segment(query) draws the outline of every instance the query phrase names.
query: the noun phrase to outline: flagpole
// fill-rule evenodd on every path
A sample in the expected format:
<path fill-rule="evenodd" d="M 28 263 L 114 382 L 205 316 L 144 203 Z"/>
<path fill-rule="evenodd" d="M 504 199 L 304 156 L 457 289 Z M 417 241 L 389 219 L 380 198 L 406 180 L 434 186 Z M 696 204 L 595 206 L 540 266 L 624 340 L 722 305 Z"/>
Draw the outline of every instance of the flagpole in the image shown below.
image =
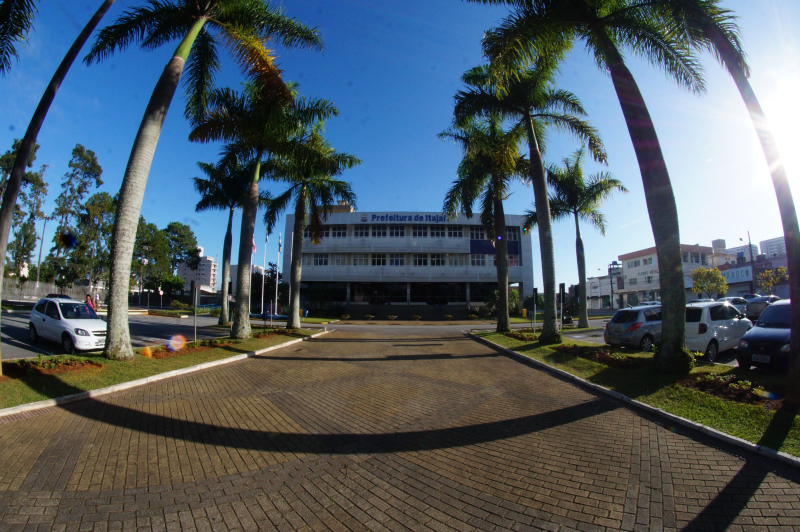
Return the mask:
<path fill-rule="evenodd" d="M 264 267 L 262 271 L 262 282 L 261 299 L 261 303 L 260 310 L 264 316 L 264 326 L 266 326 L 266 316 L 264 306 L 264 295 L 266 275 L 266 260 L 267 252 L 268 234 L 265 244 L 264 263 Z"/>
<path fill-rule="evenodd" d="M 277 260 L 275 274 L 275 314 L 277 311 L 278 290 L 279 272 L 280 259 L 281 247 L 281 235 L 279 232 L 279 236 Z M 271 314 L 271 323 L 272 321 L 272 312 Z"/>

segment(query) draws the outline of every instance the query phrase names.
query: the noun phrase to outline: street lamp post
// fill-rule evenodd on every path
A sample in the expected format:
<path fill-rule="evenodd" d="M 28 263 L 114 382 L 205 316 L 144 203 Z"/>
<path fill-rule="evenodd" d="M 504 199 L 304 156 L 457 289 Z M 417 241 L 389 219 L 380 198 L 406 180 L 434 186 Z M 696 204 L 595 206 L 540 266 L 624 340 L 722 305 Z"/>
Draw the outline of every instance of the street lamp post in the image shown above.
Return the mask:
<path fill-rule="evenodd" d="M 752 249 L 752 245 L 749 230 L 748 233 L 748 249 L 750 257 L 751 274 L 750 285 L 750 292 L 751 294 L 755 293 L 754 284 L 754 275 L 755 277 L 754 265 Z M 743 242 L 742 238 L 738 239 Z"/>

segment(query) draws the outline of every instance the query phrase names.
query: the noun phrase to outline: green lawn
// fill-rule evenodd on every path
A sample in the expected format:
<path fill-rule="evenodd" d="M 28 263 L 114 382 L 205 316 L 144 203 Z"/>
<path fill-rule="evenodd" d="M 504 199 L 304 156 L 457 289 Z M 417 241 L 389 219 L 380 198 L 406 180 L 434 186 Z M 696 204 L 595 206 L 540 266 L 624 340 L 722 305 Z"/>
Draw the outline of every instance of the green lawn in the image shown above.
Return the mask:
<path fill-rule="evenodd" d="M 233 345 L 217 347 L 194 353 L 162 359 L 147 358 L 138 354 L 142 349 L 136 349 L 137 356 L 130 362 L 118 362 L 104 358 L 100 354 L 77 357 L 77 358 L 102 363 L 102 368 L 48 376 L 36 374 L 26 375 L 19 378 L 0 378 L 0 408 L 4 408 L 54 398 L 105 387 L 170 371 L 230 357 L 283 343 L 318 332 L 306 329 L 296 331 L 292 334 L 278 335 L 264 339 L 249 339 Z M 17 362 L 2 362 L 4 375 L 12 374 Z"/>
<path fill-rule="evenodd" d="M 484 333 L 480 336 L 505 347 L 655 407 L 749 441 L 800 457 L 800 418 L 786 409 L 776 411 L 721 398 L 678 384 L 680 377 L 658 373 L 648 366 L 635 369 L 624 369 L 611 367 L 566 353 L 562 353 L 536 342 L 524 342 L 496 333 Z M 743 370 L 724 365 L 699 363 L 693 373 L 733 374 L 769 389 L 780 389 L 786 386 L 786 375 L 761 371 Z M 652 358 L 652 354 L 626 351 L 629 356 Z M 594 344 L 569 341 L 568 344 L 584 345 L 598 347 Z"/>

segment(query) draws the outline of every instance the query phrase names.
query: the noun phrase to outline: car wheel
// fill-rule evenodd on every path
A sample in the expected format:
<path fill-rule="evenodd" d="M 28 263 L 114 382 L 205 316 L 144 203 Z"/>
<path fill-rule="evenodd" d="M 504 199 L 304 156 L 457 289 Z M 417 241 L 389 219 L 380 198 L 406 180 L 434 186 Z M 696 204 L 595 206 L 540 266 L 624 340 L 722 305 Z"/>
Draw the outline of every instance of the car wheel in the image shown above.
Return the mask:
<path fill-rule="evenodd" d="M 739 357 L 737 357 L 737 359 L 738 367 L 744 369 L 748 370 L 750 369 L 752 365 L 750 359 L 746 359 Z"/>
<path fill-rule="evenodd" d="M 62 346 L 65 353 L 71 355 L 75 353 L 74 343 L 70 335 L 65 333 L 62 338 Z"/>
<path fill-rule="evenodd" d="M 713 362 L 716 358 L 718 351 L 718 346 L 716 341 L 712 340 L 705 351 L 705 356 L 709 362 Z"/>
<path fill-rule="evenodd" d="M 639 347 L 641 351 L 649 352 L 652 351 L 653 345 L 653 337 L 649 335 L 645 335 L 640 342 Z"/>
<path fill-rule="evenodd" d="M 29 324 L 29 338 L 32 344 L 33 343 L 37 343 L 39 339 L 39 336 L 33 324 Z"/>

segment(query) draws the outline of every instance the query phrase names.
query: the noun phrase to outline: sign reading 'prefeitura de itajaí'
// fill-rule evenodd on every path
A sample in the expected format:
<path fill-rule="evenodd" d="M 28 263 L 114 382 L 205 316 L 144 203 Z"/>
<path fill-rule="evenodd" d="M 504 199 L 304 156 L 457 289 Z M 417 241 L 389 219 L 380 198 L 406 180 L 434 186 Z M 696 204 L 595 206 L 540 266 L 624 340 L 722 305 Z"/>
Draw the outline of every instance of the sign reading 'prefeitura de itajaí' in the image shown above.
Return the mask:
<path fill-rule="evenodd" d="M 369 221 L 374 222 L 426 222 L 439 223 L 447 221 L 444 215 L 428 214 L 372 214 Z M 366 216 L 361 216 L 361 221 L 364 222 L 368 221 Z"/>

